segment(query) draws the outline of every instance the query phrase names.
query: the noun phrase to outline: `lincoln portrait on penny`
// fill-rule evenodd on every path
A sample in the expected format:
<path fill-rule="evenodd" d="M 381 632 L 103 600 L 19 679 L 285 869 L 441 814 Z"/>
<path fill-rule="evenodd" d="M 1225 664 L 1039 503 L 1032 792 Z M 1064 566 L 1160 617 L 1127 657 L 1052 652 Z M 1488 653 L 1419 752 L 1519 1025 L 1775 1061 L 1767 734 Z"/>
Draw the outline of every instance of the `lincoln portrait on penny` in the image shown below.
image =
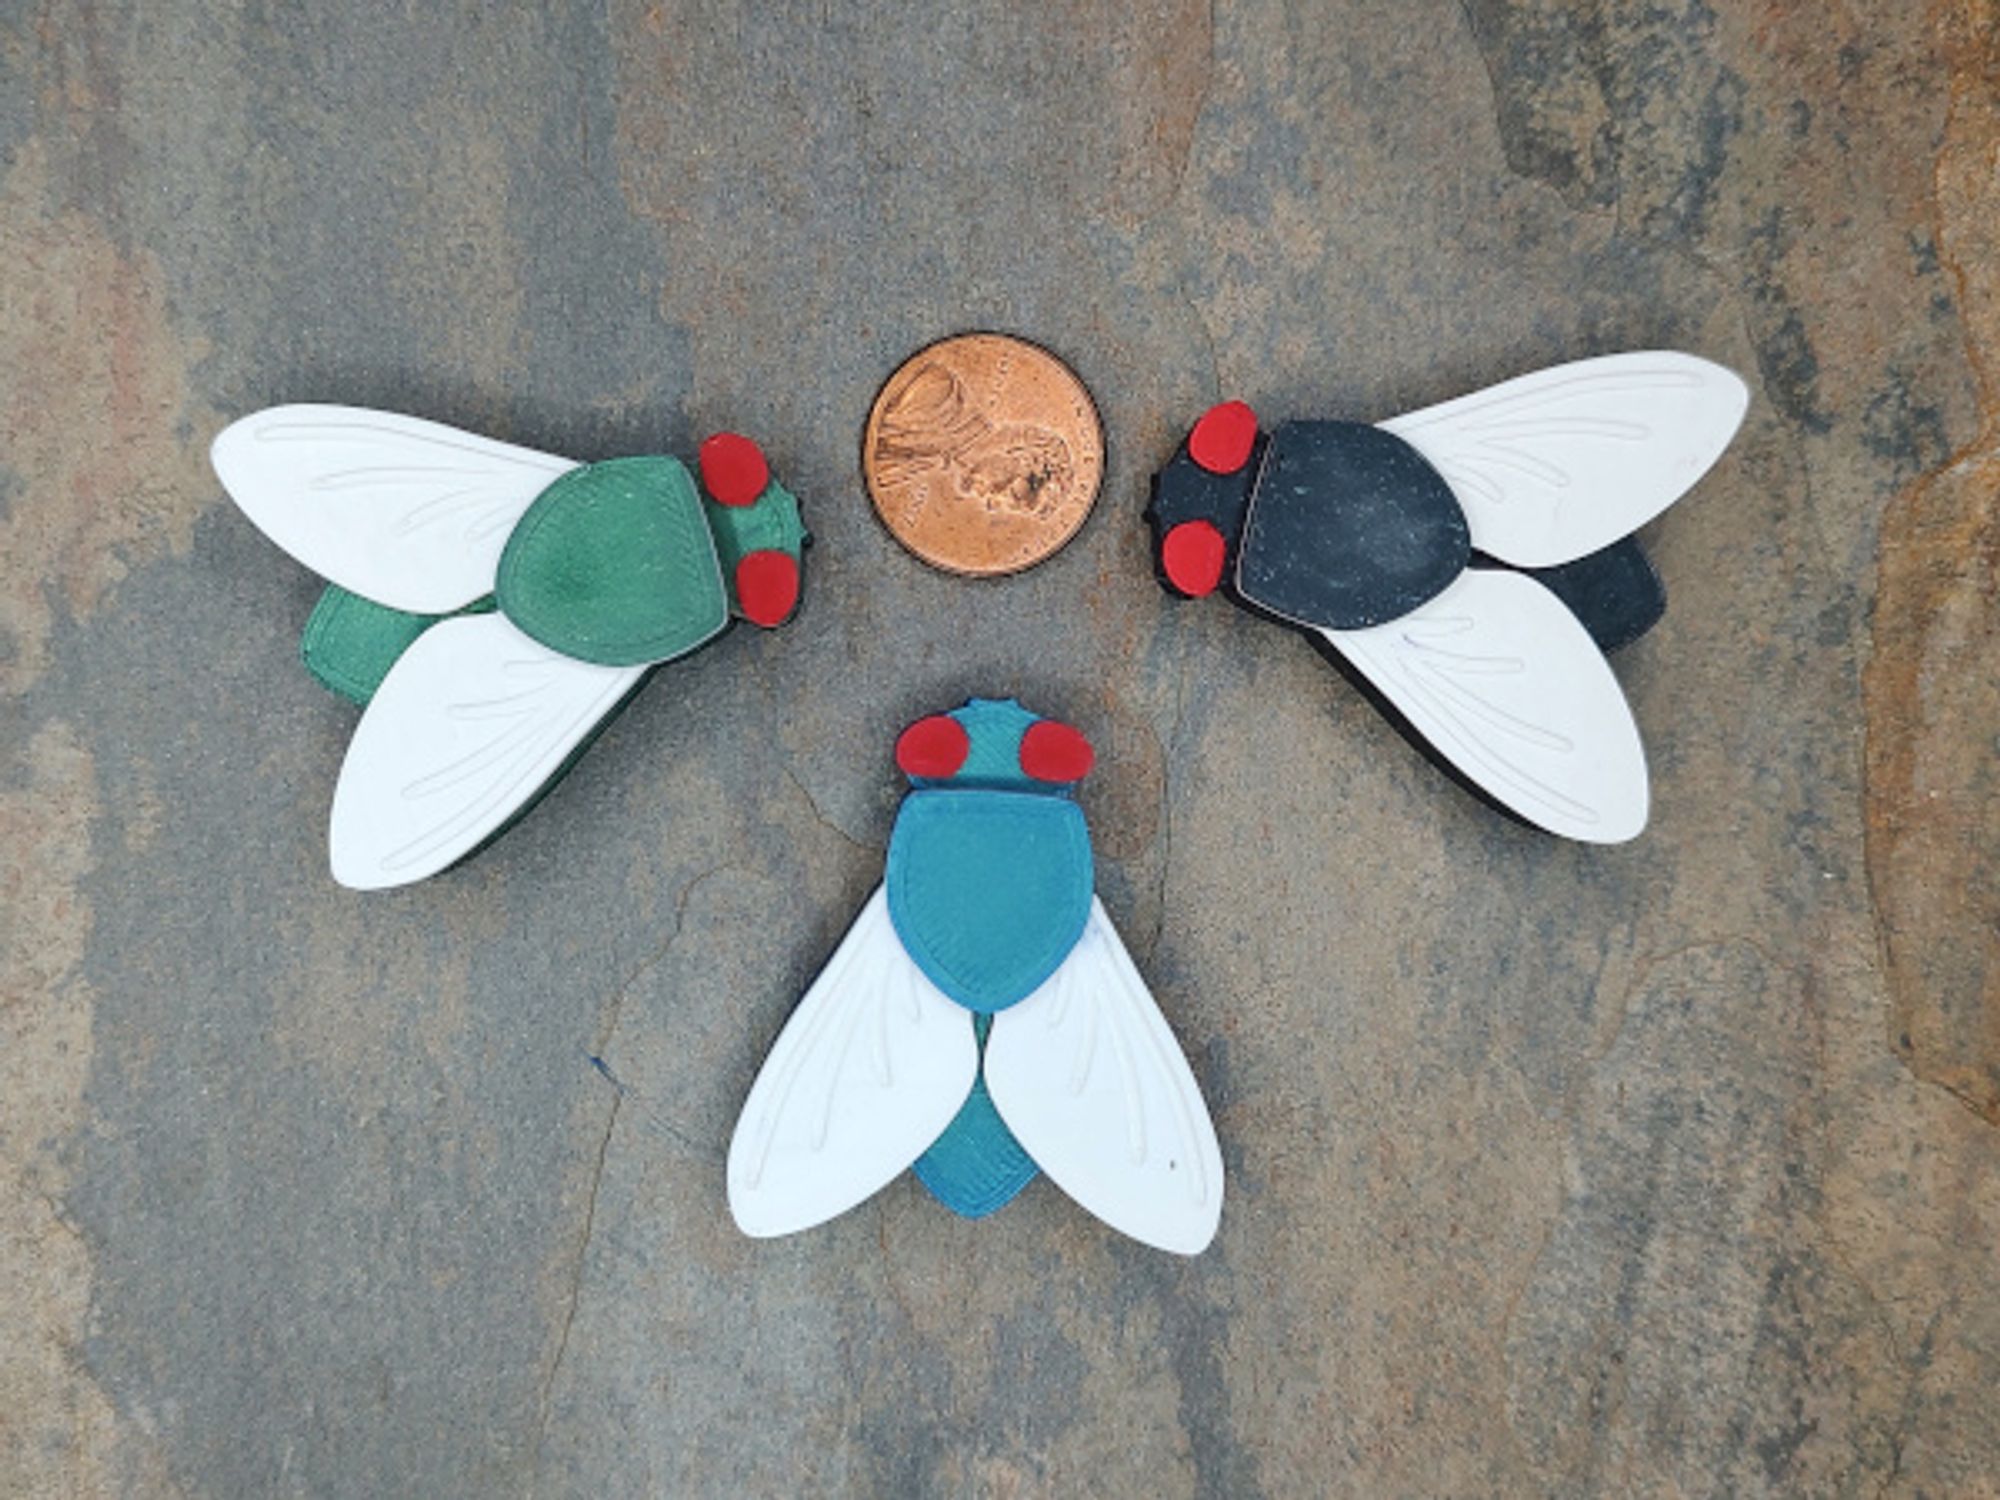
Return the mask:
<path fill-rule="evenodd" d="M 1060 504 L 1074 480 L 1075 468 L 1069 444 L 1059 435 L 1040 425 L 1013 423 L 995 425 L 976 409 L 958 375 L 936 363 L 927 363 L 917 369 L 903 389 L 893 395 L 883 412 L 873 454 L 884 481 L 894 484 L 918 482 L 935 475 L 948 476 L 957 495 L 990 510 L 1034 515 Z"/>

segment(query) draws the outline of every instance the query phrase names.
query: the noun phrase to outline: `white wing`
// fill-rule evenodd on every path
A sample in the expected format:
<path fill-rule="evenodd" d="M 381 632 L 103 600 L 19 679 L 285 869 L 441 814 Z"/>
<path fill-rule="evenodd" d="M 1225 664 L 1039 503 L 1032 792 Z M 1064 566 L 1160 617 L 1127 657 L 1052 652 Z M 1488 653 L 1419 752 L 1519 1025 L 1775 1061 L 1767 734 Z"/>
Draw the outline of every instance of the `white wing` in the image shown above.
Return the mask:
<path fill-rule="evenodd" d="M 970 1093 L 979 1068 L 979 1051 L 972 1016 L 930 983 L 904 949 L 890 921 L 885 887 L 878 887 L 781 1032 L 751 1089 L 730 1144 L 726 1174 L 730 1212 L 743 1232 L 757 1238 L 788 1234 L 820 1224 L 866 1199 L 910 1166 L 941 1135 Z"/>
<path fill-rule="evenodd" d="M 419 613 L 448 613 L 492 590 L 499 553 L 518 518 L 555 477 L 577 466 L 573 462 L 403 415 L 332 405 L 286 405 L 251 414 L 226 427 L 213 442 L 210 461 L 236 504 L 273 542 L 330 581 L 382 604 Z"/>
<path fill-rule="evenodd" d="M 1628 705 L 1607 661 L 1581 623 L 1545 586 L 1522 574 L 1494 569 L 1468 569 L 1436 598 L 1396 621 L 1359 631 L 1321 631 L 1451 764 L 1512 811 L 1553 833 L 1590 843 L 1615 843 L 1634 838 L 1646 825 L 1649 795 L 1644 751 Z"/>
<path fill-rule="evenodd" d="M 1412 444 L 1446 479 L 1466 514 L 1474 547 L 1524 568 L 1549 566 L 1594 552 L 1635 530 L 1685 493 L 1708 471 L 1737 431 L 1748 403 L 1748 389 L 1732 371 L 1697 357 L 1666 350 L 1613 355 L 1560 365 L 1378 424 Z"/>
<path fill-rule="evenodd" d="M 334 795 L 329 831 L 334 878 L 353 889 L 377 889 L 420 880 L 445 868 L 474 849 L 522 808 L 645 675 L 646 667 L 612 668 L 575 661 L 532 641 L 497 612 L 446 619 L 428 628 L 393 666 L 370 702 L 351 740 Z"/>
<path fill-rule="evenodd" d="M 995 1106 L 1031 1157 L 1070 1197 L 1111 1226 L 1157 1248 L 1191 1256 L 1207 1247 L 1217 1230 L 1223 1194 L 1223 1165 L 1208 1112 L 1188 1064 L 1102 906 L 1094 897 L 1091 916 L 1074 951 L 1035 993 L 995 1017 L 984 1057 L 985 1078 Z"/>

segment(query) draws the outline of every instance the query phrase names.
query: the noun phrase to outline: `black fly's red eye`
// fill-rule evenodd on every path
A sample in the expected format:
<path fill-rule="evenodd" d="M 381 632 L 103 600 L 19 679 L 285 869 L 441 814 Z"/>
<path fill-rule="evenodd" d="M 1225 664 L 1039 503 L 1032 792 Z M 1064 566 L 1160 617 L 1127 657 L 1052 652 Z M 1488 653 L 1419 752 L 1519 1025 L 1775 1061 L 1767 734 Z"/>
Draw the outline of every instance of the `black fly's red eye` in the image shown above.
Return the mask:
<path fill-rule="evenodd" d="M 916 722 L 905 729 L 897 741 L 895 755 L 899 768 L 908 775 L 929 778 L 949 777 L 959 770 L 969 754 L 970 744 L 968 733 L 958 721 L 946 715 L 931 715 Z"/>
<path fill-rule="evenodd" d="M 1023 772 L 1036 780 L 1055 783 L 1075 782 L 1086 776 L 1094 765 L 1094 749 L 1082 733 L 1067 724 L 1045 719 L 1032 724 L 1023 736 L 1019 751 L 1019 762 Z"/>
<path fill-rule="evenodd" d="M 1188 596 L 1198 598 L 1213 592 L 1221 579 L 1226 553 L 1226 541 L 1215 525 L 1205 519 L 1179 523 L 1168 530 L 1160 544 L 1160 565 L 1175 589 Z"/>
<path fill-rule="evenodd" d="M 770 473 L 768 463 L 758 445 L 749 438 L 730 432 L 719 432 L 702 442 L 698 456 L 703 486 L 715 501 L 725 506 L 740 507 L 751 505 L 761 496 L 769 481 Z"/>
<path fill-rule="evenodd" d="M 1242 468 L 1251 455 L 1258 430 L 1257 418 L 1252 408 L 1240 401 L 1228 401 L 1210 408 L 1196 423 L 1188 438 L 1188 455 L 1203 469 L 1219 475 L 1231 474 Z"/>

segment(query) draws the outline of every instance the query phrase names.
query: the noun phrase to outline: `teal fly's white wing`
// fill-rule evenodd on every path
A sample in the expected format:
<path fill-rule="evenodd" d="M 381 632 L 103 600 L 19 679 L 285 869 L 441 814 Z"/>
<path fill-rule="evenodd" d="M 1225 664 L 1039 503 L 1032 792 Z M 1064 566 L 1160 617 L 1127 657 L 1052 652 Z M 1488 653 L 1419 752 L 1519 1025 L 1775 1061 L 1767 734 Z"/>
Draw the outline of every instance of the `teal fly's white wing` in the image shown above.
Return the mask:
<path fill-rule="evenodd" d="M 455 863 L 499 830 L 555 776 L 589 735 L 641 682 L 648 667 L 604 667 L 575 660 L 534 642 L 497 612 L 446 618 L 427 629 L 397 660 L 372 698 L 350 742 L 334 795 L 329 840 L 333 876 L 351 889 L 378 889 L 418 881 Z"/>
<path fill-rule="evenodd" d="M 878 887 L 772 1047 L 748 1096 L 730 1144 L 726 1175 L 730 1210 L 741 1230 L 755 1238 L 788 1234 L 819 1224 L 865 1200 L 910 1166 L 943 1132 L 971 1092 L 979 1068 L 979 1050 L 971 1014 L 936 989 L 905 951 L 889 917 L 886 888 Z"/>
<path fill-rule="evenodd" d="M 1095 898 L 1083 935 L 1061 967 L 1030 996 L 995 1016 L 984 1059 L 986 1083 L 1000 1115 L 1036 1163 L 1070 1197 L 1110 1226 L 1156 1248 L 1193 1256 L 1211 1243 L 1219 1222 L 1224 1186 L 1223 1166 L 1214 1130 L 1197 1082 L 1170 1030 L 1099 900 Z"/>
<path fill-rule="evenodd" d="M 1615 542 L 1658 514 L 1702 479 L 1735 434 L 1747 409 L 1748 389 L 1735 373 L 1706 360 L 1671 350 L 1624 353 L 1559 365 L 1378 424 L 1413 445 L 1444 477 L 1466 514 L 1474 547 L 1519 567 L 1544 567 L 1576 559 Z"/>
<path fill-rule="evenodd" d="M 386 606 L 422 614 L 448 614 L 492 590 L 499 556 L 516 522 L 545 487 L 576 463 L 416 418 L 346 406 L 299 404 L 269 408 L 241 418 L 223 430 L 212 444 L 211 463 L 237 506 L 276 544 L 329 581 Z"/>

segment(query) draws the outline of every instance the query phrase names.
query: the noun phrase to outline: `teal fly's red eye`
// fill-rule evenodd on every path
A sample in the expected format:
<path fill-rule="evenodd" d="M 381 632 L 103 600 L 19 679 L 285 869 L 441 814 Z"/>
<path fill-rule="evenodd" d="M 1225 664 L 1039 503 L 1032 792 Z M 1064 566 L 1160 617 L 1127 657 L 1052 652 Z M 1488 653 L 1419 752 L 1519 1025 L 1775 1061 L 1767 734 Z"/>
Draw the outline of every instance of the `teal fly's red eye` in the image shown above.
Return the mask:
<path fill-rule="evenodd" d="M 1022 771 L 1036 780 L 1055 783 L 1075 782 L 1087 775 L 1094 764 L 1094 750 L 1084 735 L 1069 725 L 1045 719 L 1032 724 L 1021 739 L 1019 761 Z"/>
<path fill-rule="evenodd" d="M 698 458 L 703 486 L 715 501 L 726 506 L 739 507 L 751 505 L 761 496 L 771 477 L 768 463 L 756 442 L 733 432 L 721 432 L 708 437 L 700 447 Z"/>
<path fill-rule="evenodd" d="M 790 616 L 799 598 L 799 569 L 796 561 L 787 553 L 772 548 L 749 552 L 738 562 L 735 573 L 737 603 L 743 616 L 760 627 L 771 628 L 781 624 Z"/>
<path fill-rule="evenodd" d="M 1175 589 L 1191 597 L 1203 597 L 1216 589 L 1222 574 L 1226 553 L 1226 542 L 1216 526 L 1204 519 L 1175 524 L 1166 534 L 1160 544 L 1160 565 Z"/>
<path fill-rule="evenodd" d="M 970 747 L 969 734 L 958 721 L 945 715 L 931 715 L 907 727 L 897 741 L 895 754 L 898 767 L 907 775 L 930 778 L 949 777 L 957 772 L 967 759 Z"/>
<path fill-rule="evenodd" d="M 1231 474 L 1242 468 L 1253 450 L 1258 428 L 1257 418 L 1251 407 L 1240 401 L 1229 401 L 1211 407 L 1196 423 L 1188 438 L 1188 455 L 1203 469 L 1219 475 Z"/>

